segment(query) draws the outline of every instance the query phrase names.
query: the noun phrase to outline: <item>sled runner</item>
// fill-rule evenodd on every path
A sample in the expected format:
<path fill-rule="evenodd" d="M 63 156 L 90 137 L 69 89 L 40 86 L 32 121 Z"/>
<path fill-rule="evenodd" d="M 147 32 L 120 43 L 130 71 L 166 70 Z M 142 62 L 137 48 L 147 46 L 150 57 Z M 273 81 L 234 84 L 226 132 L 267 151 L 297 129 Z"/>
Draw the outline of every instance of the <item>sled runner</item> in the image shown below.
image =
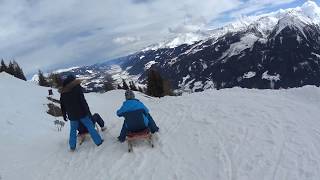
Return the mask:
<path fill-rule="evenodd" d="M 128 152 L 132 152 L 133 150 L 133 146 L 132 142 L 136 140 L 147 140 L 153 149 L 154 146 L 152 138 L 152 135 L 148 129 L 145 129 L 145 130 L 138 132 L 130 132 L 127 134 L 127 138 L 126 139 L 128 143 Z"/>

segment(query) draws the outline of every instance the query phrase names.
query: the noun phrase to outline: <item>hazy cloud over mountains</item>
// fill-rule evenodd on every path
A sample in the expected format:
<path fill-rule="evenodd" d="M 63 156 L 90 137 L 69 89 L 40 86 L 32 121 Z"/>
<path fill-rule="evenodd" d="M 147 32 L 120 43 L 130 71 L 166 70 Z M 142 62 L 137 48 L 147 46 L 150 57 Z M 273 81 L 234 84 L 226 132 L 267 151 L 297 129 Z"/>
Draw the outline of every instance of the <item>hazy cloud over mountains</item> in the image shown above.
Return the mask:
<path fill-rule="evenodd" d="M 145 0 L 64 0 L 0 0 L 0 54 L 7 59 L 16 59 L 28 74 L 35 72 L 39 69 L 46 70 L 68 66 L 90 64 L 130 53 L 179 33 L 183 33 L 218 26 L 242 15 L 248 14 L 289 3 L 295 2 L 295 0 L 218 0 Z"/>

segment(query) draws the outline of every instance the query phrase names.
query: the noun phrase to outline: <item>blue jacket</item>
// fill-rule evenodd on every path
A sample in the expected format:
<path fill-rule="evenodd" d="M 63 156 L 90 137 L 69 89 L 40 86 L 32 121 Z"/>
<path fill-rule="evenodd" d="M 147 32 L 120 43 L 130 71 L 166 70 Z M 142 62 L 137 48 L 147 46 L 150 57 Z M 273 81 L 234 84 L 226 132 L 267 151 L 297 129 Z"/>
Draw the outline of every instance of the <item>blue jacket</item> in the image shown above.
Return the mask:
<path fill-rule="evenodd" d="M 139 131 L 144 129 L 148 127 L 149 121 L 150 120 L 146 117 L 149 113 L 149 111 L 147 107 L 141 102 L 137 99 L 131 99 L 125 101 L 122 106 L 117 112 L 117 116 L 126 118 L 125 119 L 125 125 L 129 131 Z"/>

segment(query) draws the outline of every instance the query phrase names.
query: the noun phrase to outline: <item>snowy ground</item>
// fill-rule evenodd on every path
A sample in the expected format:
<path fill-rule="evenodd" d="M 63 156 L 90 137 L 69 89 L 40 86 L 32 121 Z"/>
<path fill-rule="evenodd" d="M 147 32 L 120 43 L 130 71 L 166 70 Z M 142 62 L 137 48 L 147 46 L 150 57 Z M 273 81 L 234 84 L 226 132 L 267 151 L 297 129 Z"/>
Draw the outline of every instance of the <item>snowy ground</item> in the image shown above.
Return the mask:
<path fill-rule="evenodd" d="M 134 153 L 128 153 L 126 144 L 117 143 L 115 139 L 119 132 L 122 122 L 114 113 L 123 101 L 123 91 L 114 91 L 104 94 L 87 94 L 87 100 L 91 107 L 92 111 L 100 113 L 105 120 L 109 130 L 104 133 L 105 143 L 97 148 L 90 140 L 78 147 L 75 153 L 69 152 L 67 143 L 69 126 L 64 127 L 62 132 L 57 132 L 53 124 L 54 119 L 45 113 L 47 89 L 12 78 L 4 74 L 0 74 L 0 173 L 0 180 L 68 180 L 72 179 L 111 180 L 128 180 L 132 179 L 147 180 L 176 180 L 193 180 L 197 179 L 206 180 L 312 180 L 318 180 L 320 176 L 320 122 L 319 118 L 320 100 L 320 88 L 310 87 L 278 91 L 270 90 L 251 90 L 236 88 L 217 91 L 213 90 L 177 97 L 168 97 L 160 99 L 149 98 L 142 95 L 137 95 L 150 109 L 161 130 L 157 137 L 154 150 L 145 143 L 138 143 L 134 148 Z"/>

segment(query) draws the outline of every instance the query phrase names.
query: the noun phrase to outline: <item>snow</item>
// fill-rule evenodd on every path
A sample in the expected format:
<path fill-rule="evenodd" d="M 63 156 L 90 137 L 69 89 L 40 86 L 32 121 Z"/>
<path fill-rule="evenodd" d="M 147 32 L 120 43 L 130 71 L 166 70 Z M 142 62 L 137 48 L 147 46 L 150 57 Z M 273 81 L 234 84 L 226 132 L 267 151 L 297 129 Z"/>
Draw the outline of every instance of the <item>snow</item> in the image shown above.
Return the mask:
<path fill-rule="evenodd" d="M 208 68 L 208 65 L 207 65 L 205 61 L 204 63 L 202 59 L 201 62 L 203 69 L 204 70 Z"/>
<path fill-rule="evenodd" d="M 203 86 L 203 85 L 201 81 L 198 81 L 193 83 L 194 87 L 193 86 L 192 90 L 194 93 L 197 89 L 201 89 Z"/>
<path fill-rule="evenodd" d="M 54 71 L 54 73 L 61 73 L 66 72 L 80 68 L 78 67 L 72 67 L 70 68 L 62 69 Z"/>
<path fill-rule="evenodd" d="M 316 53 L 313 52 L 312 55 L 314 55 L 318 58 L 320 58 L 320 55 Z"/>
<path fill-rule="evenodd" d="M 297 40 L 299 43 L 300 44 L 302 40 L 302 39 L 298 34 L 297 36 Z"/>
<path fill-rule="evenodd" d="M 274 89 L 275 84 L 274 83 L 278 81 L 280 81 L 280 76 L 279 74 L 271 75 L 268 74 L 268 71 L 265 71 L 262 75 L 262 79 L 265 79 L 270 81 L 270 88 L 273 89 Z"/>
<path fill-rule="evenodd" d="M 302 33 L 305 38 L 307 38 L 307 37 L 304 32 L 303 28 L 307 25 L 300 17 L 294 15 L 288 14 L 290 15 L 287 15 L 281 19 L 279 20 L 276 35 L 275 33 L 274 37 L 278 35 L 281 31 L 287 27 L 289 27 L 297 29 Z"/>
<path fill-rule="evenodd" d="M 197 31 L 195 32 L 181 33 L 176 36 L 166 41 L 161 42 L 150 46 L 142 50 L 142 51 L 155 50 L 163 48 L 174 48 L 179 46 L 180 45 L 185 44 L 190 45 L 198 41 L 203 40 L 210 37 L 212 35 L 208 33 L 210 32 L 202 31 Z"/>
<path fill-rule="evenodd" d="M 235 43 L 231 44 L 229 49 L 222 55 L 221 59 L 224 59 L 226 57 L 231 57 L 239 54 L 244 50 L 252 47 L 253 45 L 259 38 L 257 37 L 253 34 L 247 34 L 247 35 L 241 38 L 240 41 Z"/>
<path fill-rule="evenodd" d="M 216 86 L 215 85 L 212 80 L 209 80 L 205 82 L 203 88 L 204 89 L 212 89 Z"/>
<path fill-rule="evenodd" d="M 280 75 L 278 74 L 274 75 L 270 75 L 269 76 L 268 71 L 267 71 L 263 73 L 262 78 L 263 79 L 265 79 L 271 81 L 279 81 L 280 79 Z"/>
<path fill-rule="evenodd" d="M 219 51 L 220 45 L 218 45 L 215 47 L 215 51 Z"/>
<path fill-rule="evenodd" d="M 30 81 L 36 83 L 40 82 L 39 81 L 39 76 L 40 75 L 37 74 L 33 75 L 33 76 Z"/>
<path fill-rule="evenodd" d="M 307 61 L 303 61 L 305 62 L 298 63 L 302 66 L 308 66 L 309 64 L 309 62 Z"/>
<path fill-rule="evenodd" d="M 186 34 L 182 34 L 175 38 L 170 42 L 165 45 L 171 48 L 177 47 L 178 46 L 182 44 L 186 44 L 190 45 L 205 38 L 206 36 L 202 35 L 204 34 L 196 33 L 184 33 Z"/>
<path fill-rule="evenodd" d="M 255 76 L 256 76 L 256 72 L 253 72 L 251 71 L 246 73 L 243 75 L 244 80 L 245 79 L 249 79 Z"/>
<path fill-rule="evenodd" d="M 87 70 L 85 71 L 91 74 L 95 73 L 91 70 Z"/>
<path fill-rule="evenodd" d="M 316 118 L 319 114 L 320 100 L 320 89 L 312 86 L 286 90 L 252 90 L 237 88 L 218 90 L 210 90 L 200 93 L 186 94 L 181 97 L 151 98 L 141 94 L 137 94 L 138 98 L 148 106 L 154 118 L 160 127 L 160 131 L 155 139 L 155 148 L 151 148 L 146 144 L 137 142 L 133 153 L 128 153 L 126 144 L 115 142 L 123 121 L 115 116 L 115 112 L 122 103 L 124 96 L 124 91 L 113 91 L 103 94 L 95 93 L 85 94 L 92 112 L 99 112 L 106 122 L 108 129 L 103 135 L 105 142 L 97 148 L 90 140 L 78 147 L 75 153 L 68 152 L 68 134 L 69 126 L 64 127 L 61 133 L 57 132 L 52 122 L 54 118 L 46 114 L 46 102 L 47 88 L 38 87 L 31 83 L 18 80 L 2 72 L 0 76 L 0 115 L 0 139 L 1 143 L 0 154 L 0 177 L 4 180 L 18 180 L 22 179 L 43 180 L 58 180 L 84 179 L 99 180 L 105 179 L 114 180 L 129 180 L 133 179 L 146 180 L 180 179 L 187 180 L 201 179 L 238 180 L 274 179 L 289 180 L 295 179 L 304 180 L 318 180 L 320 175 L 320 121 Z"/>
<path fill-rule="evenodd" d="M 188 76 L 183 77 L 183 81 L 179 84 L 179 87 L 183 87 L 186 83 L 186 81 L 190 79 L 190 75 L 186 75 Z"/>
<path fill-rule="evenodd" d="M 106 73 L 110 74 L 115 81 L 115 84 L 122 84 L 122 80 L 133 81 L 137 86 L 138 84 L 138 78 L 141 76 L 139 75 L 131 75 L 127 72 L 132 66 L 127 67 L 124 71 L 120 66 L 121 65 L 112 65 L 110 69 Z"/>
<path fill-rule="evenodd" d="M 319 23 L 320 21 L 320 9 L 318 5 L 315 3 L 317 2 L 311 1 L 310 0 L 308 1 L 302 5 L 300 9 L 301 9 L 301 10 L 304 14 L 305 15 L 311 19 L 316 23 Z"/>
<path fill-rule="evenodd" d="M 144 70 L 146 70 L 150 69 L 152 65 L 157 64 L 157 62 L 155 61 L 149 61 L 149 62 L 145 64 Z"/>

